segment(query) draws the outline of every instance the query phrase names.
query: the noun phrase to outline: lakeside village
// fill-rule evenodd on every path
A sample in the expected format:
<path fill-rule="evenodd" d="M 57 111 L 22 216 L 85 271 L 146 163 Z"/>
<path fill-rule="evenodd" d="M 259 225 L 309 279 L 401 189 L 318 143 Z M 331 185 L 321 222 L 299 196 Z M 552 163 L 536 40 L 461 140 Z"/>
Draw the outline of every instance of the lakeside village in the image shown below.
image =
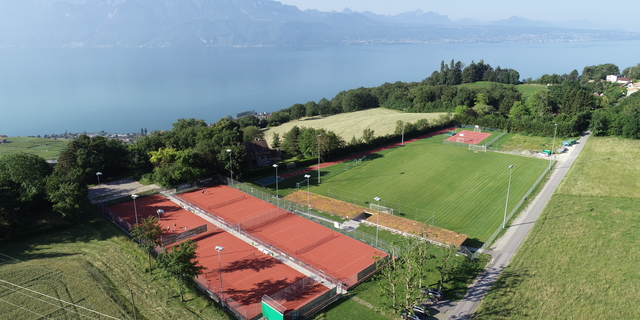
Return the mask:
<path fill-rule="evenodd" d="M 46 134 L 43 136 L 39 135 L 35 136 L 26 136 L 28 137 L 37 138 L 60 139 L 67 139 L 72 140 L 76 139 L 81 135 L 86 135 L 90 137 L 101 136 L 111 139 L 118 139 L 125 143 L 133 143 L 136 137 L 146 136 L 148 132 L 147 128 L 141 128 L 139 133 L 109 133 L 104 131 L 94 132 L 70 133 L 66 131 L 60 134 Z M 264 112 L 258 113 L 254 110 L 240 112 L 236 115 L 235 119 L 250 115 L 254 115 L 260 119 L 267 119 L 272 113 Z M 3 138 L 7 138 L 9 136 L 0 135 L 0 144 Z M 227 118 L 234 119 L 230 114 Z"/>

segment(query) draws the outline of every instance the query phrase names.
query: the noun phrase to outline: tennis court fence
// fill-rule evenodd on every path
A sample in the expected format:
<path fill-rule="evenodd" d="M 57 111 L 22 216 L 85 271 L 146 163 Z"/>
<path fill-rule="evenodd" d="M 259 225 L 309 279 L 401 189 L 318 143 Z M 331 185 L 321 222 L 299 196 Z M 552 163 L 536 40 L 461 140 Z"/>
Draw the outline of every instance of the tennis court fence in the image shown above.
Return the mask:
<path fill-rule="evenodd" d="M 244 306 L 231 298 L 227 295 L 224 295 L 222 290 L 217 286 L 215 281 L 211 281 L 201 276 L 200 276 L 195 279 L 196 286 L 214 300 L 222 305 L 238 319 L 243 320 L 251 320 L 260 318 L 262 311 L 259 303 L 252 306 Z"/>

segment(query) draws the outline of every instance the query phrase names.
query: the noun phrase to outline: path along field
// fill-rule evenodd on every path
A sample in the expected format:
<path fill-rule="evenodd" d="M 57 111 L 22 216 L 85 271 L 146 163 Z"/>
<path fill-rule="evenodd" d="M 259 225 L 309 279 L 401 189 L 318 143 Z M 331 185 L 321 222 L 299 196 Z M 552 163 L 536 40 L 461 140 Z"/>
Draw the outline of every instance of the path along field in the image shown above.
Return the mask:
<path fill-rule="evenodd" d="M 638 273 L 638 257 L 640 253 L 640 184 L 637 179 L 640 175 L 640 141 L 615 138 L 592 137 L 538 220 L 529 237 L 498 280 L 477 311 L 479 319 L 640 319 L 640 309 L 637 302 L 640 295 L 640 277 Z"/>
<path fill-rule="evenodd" d="M 510 192 L 509 211 L 513 208 L 549 164 L 546 160 L 491 152 L 474 152 L 461 147 L 450 146 L 441 144 L 446 135 L 439 135 L 414 142 L 404 146 L 386 150 L 367 156 L 367 160 L 361 164 L 346 170 L 344 163 L 322 169 L 322 184 L 314 185 L 312 180 L 311 192 L 366 206 L 375 202 L 373 197 L 380 197 L 382 206 L 394 207 L 396 213 L 423 223 L 433 216 L 436 226 L 468 235 L 477 242 L 485 241 L 498 226 L 502 223 L 509 177 L 509 165 L 514 165 Z"/>

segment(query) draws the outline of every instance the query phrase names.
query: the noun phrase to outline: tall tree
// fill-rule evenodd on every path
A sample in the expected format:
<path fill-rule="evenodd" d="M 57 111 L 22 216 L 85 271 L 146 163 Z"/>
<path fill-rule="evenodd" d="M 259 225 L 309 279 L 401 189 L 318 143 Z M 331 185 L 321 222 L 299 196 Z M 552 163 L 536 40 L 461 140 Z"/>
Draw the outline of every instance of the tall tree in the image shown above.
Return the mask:
<path fill-rule="evenodd" d="M 149 216 L 149 217 L 142 219 L 139 224 L 134 224 L 130 232 L 131 236 L 138 241 L 141 246 L 147 251 L 148 255 L 149 271 L 152 275 L 151 251 L 158 247 L 162 245 L 161 240 L 161 235 L 163 231 L 159 223 L 159 219 L 154 216 Z"/>
<path fill-rule="evenodd" d="M 0 229 L 15 227 L 33 211 L 36 210 L 45 203 L 46 189 L 45 179 L 51 174 L 51 168 L 44 159 L 36 155 L 23 153 L 0 156 Z"/>
<path fill-rule="evenodd" d="M 190 239 L 178 245 L 175 245 L 159 254 L 158 259 L 158 265 L 176 280 L 181 297 L 181 301 L 184 302 L 184 287 L 193 280 L 193 278 L 201 274 L 204 267 L 198 265 L 199 262 L 196 260 L 196 251 L 198 247 L 197 243 Z"/>

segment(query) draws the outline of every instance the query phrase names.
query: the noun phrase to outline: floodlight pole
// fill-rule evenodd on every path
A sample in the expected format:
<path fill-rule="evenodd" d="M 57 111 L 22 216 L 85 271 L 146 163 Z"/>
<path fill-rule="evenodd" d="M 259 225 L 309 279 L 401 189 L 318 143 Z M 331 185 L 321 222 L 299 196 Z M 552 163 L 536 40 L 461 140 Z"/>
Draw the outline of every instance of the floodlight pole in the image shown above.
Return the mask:
<path fill-rule="evenodd" d="M 557 128 L 558 124 L 557 123 L 555 124 L 554 137 L 552 145 L 551 155 L 554 155 L 555 153 L 555 139 L 556 141 Z M 550 157 L 549 169 L 551 168 L 552 162 L 554 157 Z"/>
<path fill-rule="evenodd" d="M 318 137 L 318 139 L 317 143 L 318 147 L 318 184 L 320 184 L 320 151 L 320 138 L 322 135 L 320 134 L 316 136 Z"/>
<path fill-rule="evenodd" d="M 274 169 L 275 167 L 275 171 L 276 189 L 276 197 L 278 200 L 278 207 L 279 205 L 279 200 L 278 183 L 278 166 L 277 164 L 273 164 Z"/>
<path fill-rule="evenodd" d="M 308 214 L 310 211 L 310 180 L 309 180 L 311 176 L 312 175 L 306 174 L 303 176 L 307 179 L 308 191 Z"/>
<path fill-rule="evenodd" d="M 136 221 L 136 224 L 138 224 L 138 217 L 137 213 L 136 198 L 137 198 L 140 196 L 136 194 L 132 194 L 131 197 L 133 198 L 134 204 L 134 209 Z"/>
<path fill-rule="evenodd" d="M 404 115 L 403 116 L 402 136 L 402 141 L 401 145 L 404 146 L 404 140 L 405 124 L 405 120 L 406 116 Z M 406 108 L 404 108 L 403 111 L 406 111 Z"/>
<path fill-rule="evenodd" d="M 96 174 L 99 185 L 98 188 L 98 192 L 100 192 L 100 199 L 101 204 L 103 213 L 104 213 L 104 205 L 102 197 L 102 193 L 100 191 L 101 187 L 100 177 L 102 174 L 102 172 L 97 172 Z"/>
<path fill-rule="evenodd" d="M 225 305 L 224 300 L 224 292 L 223 287 L 222 276 L 221 263 L 220 252 L 226 248 L 220 246 L 216 246 L 215 249 L 218 253 L 219 274 L 220 281 L 221 295 L 221 299 L 220 301 L 223 308 L 224 308 Z"/>
<path fill-rule="evenodd" d="M 232 153 L 231 155 L 232 150 L 230 149 L 225 150 L 229 153 L 230 159 L 230 168 L 231 182 L 231 186 L 233 186 L 233 177 L 232 160 Z"/>
<path fill-rule="evenodd" d="M 509 200 L 510 187 L 513 164 L 508 167 L 510 169 L 509 172 L 508 188 L 507 192 L 505 208 L 504 213 L 502 228 L 503 229 L 505 228 L 506 222 L 507 209 Z"/>
<path fill-rule="evenodd" d="M 374 200 L 376 200 L 378 203 L 377 217 L 376 228 L 376 247 L 378 247 L 378 240 L 379 224 L 380 206 L 380 202 L 381 198 L 377 197 L 375 197 Z"/>
<path fill-rule="evenodd" d="M 157 212 L 158 217 L 158 221 L 160 224 L 161 215 L 162 213 L 163 215 L 164 211 L 165 210 L 159 209 L 155 212 Z M 160 242 L 162 247 L 162 241 L 163 243 L 162 236 L 162 231 L 160 234 L 160 239 L 161 241 Z M 165 229 L 160 229 L 163 230 Z"/>

